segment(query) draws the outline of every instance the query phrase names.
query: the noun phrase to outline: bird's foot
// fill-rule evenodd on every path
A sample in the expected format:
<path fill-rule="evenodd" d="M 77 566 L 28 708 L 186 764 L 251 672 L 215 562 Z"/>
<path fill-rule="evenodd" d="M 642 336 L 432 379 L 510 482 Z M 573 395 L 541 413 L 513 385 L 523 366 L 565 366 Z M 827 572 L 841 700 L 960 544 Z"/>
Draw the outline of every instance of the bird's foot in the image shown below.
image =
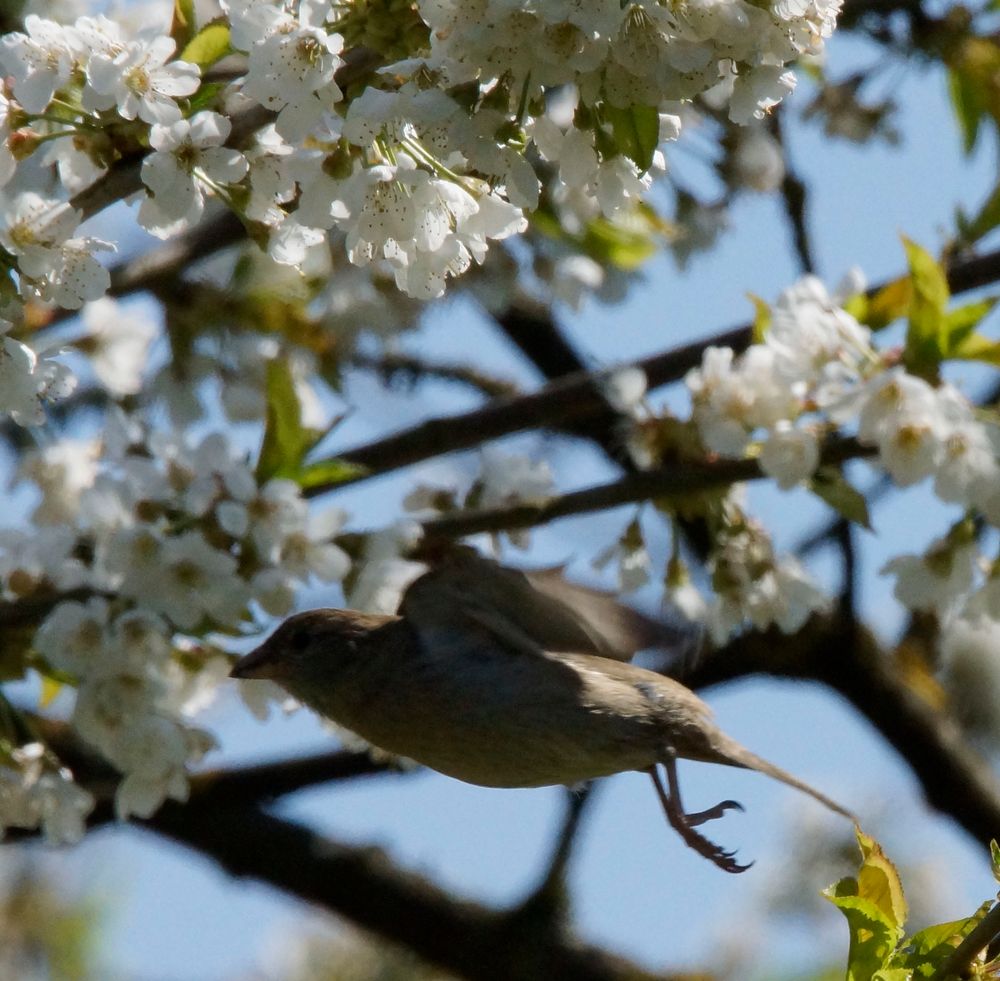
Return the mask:
<path fill-rule="evenodd" d="M 721 818 L 729 810 L 736 810 L 741 812 L 745 810 L 740 802 L 733 800 L 725 800 L 708 809 L 698 812 L 684 814 L 685 823 L 690 827 L 698 826 L 709 821 Z"/>
<path fill-rule="evenodd" d="M 648 771 L 669 823 L 678 833 L 688 846 L 723 870 L 734 874 L 746 871 L 753 863 L 742 865 L 735 861 L 735 852 L 726 850 L 712 842 L 694 830 L 695 826 L 722 816 L 729 809 L 743 810 L 742 805 L 732 800 L 726 800 L 704 811 L 687 814 L 683 809 L 680 799 L 675 760 L 671 755 L 663 762 L 671 792 L 667 793 L 663 786 L 655 766 L 651 767 Z"/>
<path fill-rule="evenodd" d="M 737 874 L 745 871 L 752 866 L 752 862 L 745 865 L 737 863 L 735 859 L 735 851 L 726 850 L 703 836 L 694 830 L 685 818 L 691 817 L 677 814 L 678 820 L 671 820 L 671 824 L 687 845 L 721 869 L 730 873 Z"/>

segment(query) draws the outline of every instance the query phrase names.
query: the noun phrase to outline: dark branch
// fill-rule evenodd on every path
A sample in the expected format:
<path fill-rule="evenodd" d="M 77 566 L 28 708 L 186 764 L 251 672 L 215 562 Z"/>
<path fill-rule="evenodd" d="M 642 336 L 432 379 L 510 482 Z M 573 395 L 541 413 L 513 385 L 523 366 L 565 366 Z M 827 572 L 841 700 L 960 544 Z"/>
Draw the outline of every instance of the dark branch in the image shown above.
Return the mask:
<path fill-rule="evenodd" d="M 304 827 L 253 808 L 195 807 L 170 803 L 141 826 L 205 854 L 236 876 L 257 878 L 290 895 L 346 917 L 362 927 L 408 947 L 426 960 L 471 981 L 537 981 L 550 978 L 571 978 L 575 981 L 681 981 L 682 975 L 654 975 L 635 964 L 550 929 L 536 930 L 534 919 L 492 910 L 474 902 L 457 900 L 427 880 L 397 868 L 380 849 L 347 846 L 321 836 Z"/>
<path fill-rule="evenodd" d="M 595 383 L 594 373 L 575 373 L 551 382 L 537 391 L 517 398 L 498 399 L 479 409 L 451 416 L 432 419 L 369 443 L 336 452 L 337 457 L 365 468 L 366 474 L 356 479 L 367 479 L 447 453 L 468 449 L 517 432 L 542 428 L 564 429 L 573 424 L 600 417 L 607 412 L 607 404 Z M 678 381 L 693 367 L 700 365 L 705 350 L 711 346 L 725 346 L 743 351 L 752 342 L 752 326 L 745 324 L 719 332 L 704 340 L 688 343 L 637 361 L 634 365 L 644 371 L 651 389 Z M 953 262 L 948 271 L 948 281 L 953 293 L 957 294 L 982 287 L 1000 279 L 1000 249 L 984 255 Z M 312 497 L 334 489 L 340 485 L 314 487 L 308 492 Z M 868 293 L 876 292 L 885 284 L 877 284 Z"/>

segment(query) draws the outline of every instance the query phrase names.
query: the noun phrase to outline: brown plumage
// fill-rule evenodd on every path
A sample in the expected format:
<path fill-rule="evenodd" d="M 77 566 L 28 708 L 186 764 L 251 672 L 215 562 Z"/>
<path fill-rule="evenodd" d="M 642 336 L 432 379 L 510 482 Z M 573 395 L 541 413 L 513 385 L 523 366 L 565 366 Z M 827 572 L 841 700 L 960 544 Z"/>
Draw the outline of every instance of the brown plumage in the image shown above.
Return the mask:
<path fill-rule="evenodd" d="M 692 829 L 740 804 L 728 800 L 695 815 L 683 812 L 677 784 L 677 757 L 757 770 L 798 789 L 850 819 L 850 813 L 819 792 L 730 739 L 713 723 L 710 710 L 692 691 L 670 678 L 623 662 L 640 648 L 677 646 L 683 633 L 617 603 L 605 594 L 573 586 L 551 573 L 523 574 L 462 549 L 408 587 L 397 616 L 371 615 L 342 610 L 314 610 L 290 617 L 266 642 L 235 664 L 234 678 L 273 678 L 301 702 L 381 748 L 470 783 L 499 788 L 578 783 L 630 769 L 649 772 L 670 823 L 692 847 L 731 873 L 747 869 Z M 660 782 L 657 765 L 666 768 L 668 790 Z"/>

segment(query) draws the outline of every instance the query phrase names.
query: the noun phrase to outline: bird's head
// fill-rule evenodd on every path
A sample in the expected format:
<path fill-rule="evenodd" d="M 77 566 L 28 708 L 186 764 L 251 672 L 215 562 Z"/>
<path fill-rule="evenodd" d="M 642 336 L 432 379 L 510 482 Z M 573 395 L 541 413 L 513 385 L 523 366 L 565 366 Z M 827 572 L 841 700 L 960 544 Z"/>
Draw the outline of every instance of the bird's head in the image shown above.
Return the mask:
<path fill-rule="evenodd" d="M 309 678 L 319 672 L 327 673 L 339 663 L 355 661 L 360 648 L 372 632 L 395 618 L 336 609 L 319 609 L 296 614 L 289 618 L 262 644 L 238 660 L 230 673 L 231 677 L 241 679 L 269 679 L 285 685 Z"/>

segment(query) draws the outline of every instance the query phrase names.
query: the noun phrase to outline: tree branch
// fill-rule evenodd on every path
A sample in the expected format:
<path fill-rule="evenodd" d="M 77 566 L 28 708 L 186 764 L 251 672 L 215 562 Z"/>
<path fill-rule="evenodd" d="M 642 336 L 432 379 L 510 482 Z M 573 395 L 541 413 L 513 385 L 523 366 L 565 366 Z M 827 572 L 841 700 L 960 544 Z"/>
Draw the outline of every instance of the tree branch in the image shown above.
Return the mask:
<path fill-rule="evenodd" d="M 573 373 L 521 397 L 500 399 L 473 411 L 432 419 L 369 443 L 335 452 L 333 456 L 366 469 L 355 481 L 372 478 L 447 453 L 473 448 L 483 443 L 522 431 L 543 428 L 567 428 L 568 424 L 599 417 L 607 411 L 607 405 L 595 381 L 601 373 Z M 687 371 L 700 365 L 705 350 L 712 346 L 727 346 L 741 352 L 752 342 L 751 324 L 743 324 L 717 333 L 706 339 L 679 346 L 636 361 L 634 365 L 645 372 L 650 390 L 681 380 Z M 986 254 L 953 262 L 948 271 L 948 281 L 953 294 L 963 293 L 1000 280 L 1000 253 L 1000 249 Z M 342 482 L 335 485 L 322 485 L 309 489 L 310 497 L 344 486 Z M 872 295 L 886 284 L 876 284 L 868 292 Z"/>
<path fill-rule="evenodd" d="M 463 511 L 426 520 L 422 524 L 425 536 L 456 538 L 484 532 L 495 532 L 543 525 L 560 518 L 647 500 L 668 501 L 724 487 L 734 483 L 758 479 L 765 477 L 758 462 L 752 459 L 720 460 L 710 462 L 687 462 L 656 470 L 632 473 L 614 481 L 558 496 L 539 503 L 526 503 L 500 508 Z M 876 450 L 859 445 L 854 438 L 841 438 L 829 440 L 821 455 L 822 465 L 835 465 L 850 459 L 872 456 Z"/>
<path fill-rule="evenodd" d="M 658 975 L 598 948 L 584 945 L 557 926 L 506 912 L 497 912 L 474 902 L 457 900 L 421 876 L 398 869 L 379 849 L 346 846 L 303 827 L 253 808 L 195 807 L 169 803 L 141 826 L 211 857 L 233 875 L 254 877 L 292 896 L 345 916 L 362 927 L 407 947 L 426 960 L 471 981 L 541 981 L 557 977 L 585 981 L 695 981 L 705 975 Z"/>

